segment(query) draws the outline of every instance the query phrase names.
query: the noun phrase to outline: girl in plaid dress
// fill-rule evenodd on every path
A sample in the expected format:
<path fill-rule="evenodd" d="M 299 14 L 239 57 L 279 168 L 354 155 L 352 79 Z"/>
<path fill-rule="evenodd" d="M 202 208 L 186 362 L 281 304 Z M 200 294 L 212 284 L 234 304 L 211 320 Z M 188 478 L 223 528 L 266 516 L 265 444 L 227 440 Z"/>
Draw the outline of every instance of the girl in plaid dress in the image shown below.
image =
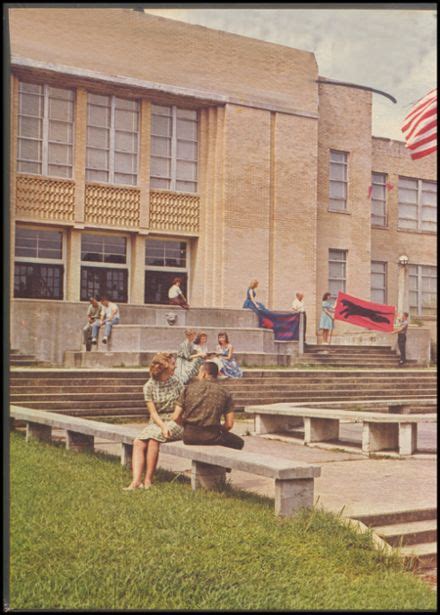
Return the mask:
<path fill-rule="evenodd" d="M 147 488 L 151 486 L 159 455 L 160 443 L 182 439 L 183 428 L 173 420 L 175 404 L 184 386 L 174 374 L 175 366 L 175 360 L 172 355 L 165 353 L 158 353 L 153 357 L 150 369 L 150 378 L 144 386 L 144 396 L 150 416 L 150 422 L 133 442 L 133 452 L 132 465 L 133 477 L 130 485 L 124 490 L 132 490 L 140 488 Z M 145 470 L 144 482 L 142 482 L 142 476 Z"/>

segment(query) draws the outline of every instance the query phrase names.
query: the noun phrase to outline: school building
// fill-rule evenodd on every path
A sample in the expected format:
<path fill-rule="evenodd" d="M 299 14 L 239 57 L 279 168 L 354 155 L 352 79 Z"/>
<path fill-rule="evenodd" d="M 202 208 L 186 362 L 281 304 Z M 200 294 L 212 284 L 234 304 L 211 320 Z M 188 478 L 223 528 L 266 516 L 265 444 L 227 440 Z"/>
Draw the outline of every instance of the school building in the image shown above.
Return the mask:
<path fill-rule="evenodd" d="M 82 315 L 90 295 L 105 293 L 121 305 L 143 306 L 167 303 L 167 291 L 173 277 L 180 276 L 191 307 L 240 309 L 250 279 L 259 279 L 258 299 L 274 310 L 288 310 L 297 289 L 305 293 L 310 339 L 316 334 L 323 292 L 342 290 L 360 298 L 410 309 L 413 318 L 436 330 L 436 155 L 412 161 L 402 142 L 372 136 L 372 92 L 333 84 L 321 76 L 313 53 L 120 8 L 11 8 L 9 14 L 11 61 L 11 141 L 10 180 L 12 333 L 22 325 L 26 307 L 75 304 Z"/>

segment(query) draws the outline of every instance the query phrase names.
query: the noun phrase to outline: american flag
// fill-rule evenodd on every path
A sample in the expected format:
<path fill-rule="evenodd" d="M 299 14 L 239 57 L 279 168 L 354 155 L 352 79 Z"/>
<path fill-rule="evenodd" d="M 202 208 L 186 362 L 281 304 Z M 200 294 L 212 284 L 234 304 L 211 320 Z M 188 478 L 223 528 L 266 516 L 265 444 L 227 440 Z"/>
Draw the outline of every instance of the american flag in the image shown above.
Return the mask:
<path fill-rule="evenodd" d="M 424 97 L 418 101 L 405 118 L 401 129 L 405 137 L 406 142 L 406 146 L 410 151 L 411 159 L 418 159 L 437 151 L 437 89 L 435 88 Z"/>

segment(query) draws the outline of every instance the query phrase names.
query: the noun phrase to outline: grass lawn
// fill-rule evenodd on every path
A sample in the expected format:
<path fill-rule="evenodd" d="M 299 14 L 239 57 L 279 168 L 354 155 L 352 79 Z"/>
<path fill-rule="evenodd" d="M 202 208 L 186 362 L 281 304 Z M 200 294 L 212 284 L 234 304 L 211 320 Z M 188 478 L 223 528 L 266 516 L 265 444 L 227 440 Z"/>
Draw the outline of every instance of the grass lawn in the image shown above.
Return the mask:
<path fill-rule="evenodd" d="M 11 515 L 10 604 L 11 609 L 194 609 L 252 609 L 317 610 L 321 609 L 435 610 L 435 593 L 422 581 L 403 569 L 397 558 L 388 559 L 372 548 L 369 535 L 360 535 L 339 523 L 334 515 L 316 510 L 288 520 L 275 519 L 271 501 L 250 494 L 192 492 L 188 483 L 178 479 L 171 480 L 169 473 L 159 472 L 157 483 L 150 491 L 122 492 L 121 487 L 129 482 L 129 474 L 116 460 L 96 455 L 76 454 L 58 446 L 24 442 L 22 434 L 12 433 L 11 438 Z"/>

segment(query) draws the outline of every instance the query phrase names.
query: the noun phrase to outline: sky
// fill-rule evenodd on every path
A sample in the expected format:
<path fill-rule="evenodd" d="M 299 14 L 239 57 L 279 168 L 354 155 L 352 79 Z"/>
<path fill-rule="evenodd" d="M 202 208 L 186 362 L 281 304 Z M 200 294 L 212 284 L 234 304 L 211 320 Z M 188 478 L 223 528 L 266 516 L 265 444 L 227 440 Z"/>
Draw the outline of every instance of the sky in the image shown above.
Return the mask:
<path fill-rule="evenodd" d="M 321 76 L 368 86 L 387 92 L 397 99 L 397 105 L 377 94 L 373 94 L 373 136 L 404 140 L 400 129 L 403 119 L 415 102 L 436 86 L 436 10 L 344 9 L 284 9 L 231 8 L 146 8 L 145 11 L 152 14 L 289 46 L 295 48 L 314 52 Z"/>

